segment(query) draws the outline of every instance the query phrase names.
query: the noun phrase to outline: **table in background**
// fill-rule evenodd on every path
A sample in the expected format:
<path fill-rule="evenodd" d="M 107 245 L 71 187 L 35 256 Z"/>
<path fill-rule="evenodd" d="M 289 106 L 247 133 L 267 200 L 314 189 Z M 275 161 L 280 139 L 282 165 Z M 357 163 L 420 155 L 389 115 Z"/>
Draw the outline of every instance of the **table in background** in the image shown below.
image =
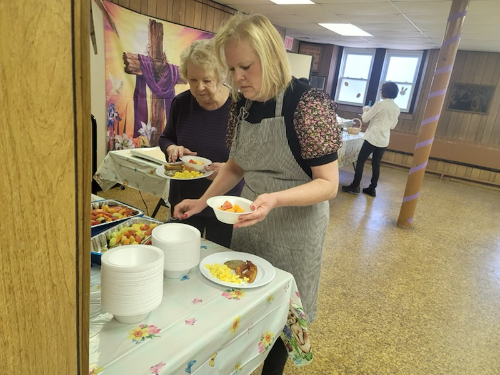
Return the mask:
<path fill-rule="evenodd" d="M 151 194 L 160 198 L 160 199 L 151 217 L 154 217 L 161 205 L 168 207 L 168 199 L 170 180 L 156 174 L 156 168 L 162 165 L 157 163 L 133 156 L 129 150 L 119 150 L 117 151 L 110 151 L 106 156 L 94 175 L 94 179 L 98 182 L 103 191 L 110 190 L 116 183 L 126 186 Z"/>
<path fill-rule="evenodd" d="M 288 315 L 290 300 L 301 305 L 294 277 L 286 272 L 276 268 L 276 277 L 268 284 L 257 288 L 235 289 L 214 283 L 206 279 L 196 266 L 184 279 L 164 279 L 164 291 L 162 303 L 141 322 L 134 324 L 122 324 L 100 308 L 100 267 L 94 265 L 91 271 L 90 326 L 89 359 L 91 374 L 134 374 L 154 374 L 173 375 L 189 373 L 199 375 L 226 375 L 234 373 L 240 375 L 251 374 L 267 356 L 271 344 L 282 331 Z M 201 258 L 216 252 L 230 250 L 209 241 L 202 240 Z"/>
<path fill-rule="evenodd" d="M 160 198 L 160 199 L 152 215 L 153 218 L 162 204 L 169 208 L 168 199 L 170 180 L 157 175 L 155 171 L 160 164 L 133 156 L 129 150 L 120 150 L 116 151 L 109 151 L 93 177 L 104 191 L 108 190 L 117 183 L 126 186 L 149 193 Z M 339 168 L 348 164 L 356 162 L 360 150 L 363 143 L 363 132 L 356 135 L 351 135 L 344 131 L 343 134 L 343 146 L 338 150 L 339 162 Z"/>
<path fill-rule="evenodd" d="M 352 163 L 354 168 L 358 155 L 364 141 L 363 138 L 364 134 L 365 133 L 361 132 L 355 135 L 349 134 L 348 135 L 347 131 L 343 131 L 343 146 L 338 150 L 338 154 L 339 168 Z"/>

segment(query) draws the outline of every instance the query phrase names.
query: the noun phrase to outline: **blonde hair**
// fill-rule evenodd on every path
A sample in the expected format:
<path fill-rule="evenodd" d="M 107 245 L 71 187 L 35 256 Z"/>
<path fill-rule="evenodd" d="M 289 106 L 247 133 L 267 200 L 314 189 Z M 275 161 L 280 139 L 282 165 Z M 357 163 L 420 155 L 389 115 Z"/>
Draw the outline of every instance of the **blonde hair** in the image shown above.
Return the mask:
<path fill-rule="evenodd" d="M 226 71 L 224 66 L 220 64 L 215 52 L 214 43 L 213 39 L 200 39 L 193 42 L 181 53 L 179 71 L 183 79 L 186 81 L 188 80 L 187 73 L 187 64 L 190 59 L 194 64 L 204 69 L 208 73 L 213 72 L 214 77 L 218 84 L 224 83 L 226 79 Z"/>
<path fill-rule="evenodd" d="M 278 93 L 285 90 L 291 81 L 292 77 L 291 70 L 282 38 L 272 23 L 265 16 L 258 14 L 252 14 L 248 15 L 241 13 L 237 13 L 229 19 L 227 23 L 218 31 L 215 37 L 215 49 L 220 64 L 226 65 L 224 53 L 224 48 L 227 43 L 235 40 L 239 42 L 244 41 L 248 42 L 260 60 L 262 68 L 262 80 L 261 89 L 258 95 L 259 97 L 270 98 L 276 97 Z M 237 87 L 233 84 L 231 75 L 229 78 L 232 89 L 232 96 L 235 101 L 238 97 L 238 92 Z"/>

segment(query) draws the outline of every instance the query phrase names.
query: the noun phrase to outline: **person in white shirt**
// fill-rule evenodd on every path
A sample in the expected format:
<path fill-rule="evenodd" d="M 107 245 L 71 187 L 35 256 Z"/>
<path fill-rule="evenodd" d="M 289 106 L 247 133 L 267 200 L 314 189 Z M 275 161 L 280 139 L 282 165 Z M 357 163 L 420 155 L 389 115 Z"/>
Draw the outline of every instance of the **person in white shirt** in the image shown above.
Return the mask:
<path fill-rule="evenodd" d="M 387 82 L 382 85 L 381 94 L 383 100 L 376 103 L 371 108 L 366 106 L 363 109 L 362 122 L 370 122 L 364 136 L 364 141 L 357 160 L 354 179 L 350 185 L 342 186 L 342 191 L 354 194 L 360 193 L 360 184 L 363 173 L 364 165 L 370 154 L 372 154 L 372 175 L 371 182 L 368 188 L 363 188 L 363 192 L 375 198 L 380 172 L 380 163 L 384 153 L 389 143 L 390 135 L 390 130 L 395 128 L 397 124 L 400 110 L 394 101 L 398 94 L 399 90 L 398 86 L 393 82 Z"/>

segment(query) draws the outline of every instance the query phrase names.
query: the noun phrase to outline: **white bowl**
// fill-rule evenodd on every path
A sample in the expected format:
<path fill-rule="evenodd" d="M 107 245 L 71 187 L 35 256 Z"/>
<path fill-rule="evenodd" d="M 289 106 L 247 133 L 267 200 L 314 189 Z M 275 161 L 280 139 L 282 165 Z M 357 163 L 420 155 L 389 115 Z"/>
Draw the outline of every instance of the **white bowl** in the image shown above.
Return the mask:
<path fill-rule="evenodd" d="M 199 262 L 200 258 L 200 250 L 198 245 L 198 249 L 188 250 L 187 248 L 185 254 L 181 253 L 171 253 L 166 251 L 165 254 L 165 259 L 164 264 L 171 263 L 181 263 L 190 262 L 194 261 Z"/>
<path fill-rule="evenodd" d="M 152 234 L 152 241 L 156 240 L 157 243 L 170 244 L 185 244 L 193 240 L 194 241 L 201 240 L 201 234 L 199 230 L 193 226 L 181 223 L 167 223 L 158 226 L 153 229 Z"/>
<path fill-rule="evenodd" d="M 192 259 L 188 261 L 184 262 L 166 262 L 164 265 L 164 270 L 171 271 L 183 271 L 188 270 L 198 265 L 200 261 L 199 257 L 196 259 Z"/>
<path fill-rule="evenodd" d="M 165 278 L 174 279 L 180 279 L 184 276 L 188 274 L 192 268 L 189 268 L 191 269 L 180 271 L 176 271 L 164 270 L 164 274 Z"/>
<path fill-rule="evenodd" d="M 190 240 L 185 243 L 173 243 L 163 242 L 156 238 L 152 238 L 153 246 L 154 246 L 160 249 L 164 252 L 164 261 L 171 260 L 178 258 L 178 261 L 182 260 L 183 261 L 195 255 L 199 254 L 201 241 L 201 237 Z"/>
<path fill-rule="evenodd" d="M 146 318 L 148 316 L 149 312 L 148 313 L 136 315 L 126 316 L 114 315 L 114 317 L 118 322 L 126 324 L 131 324 L 140 322 Z"/>
<path fill-rule="evenodd" d="M 197 228 L 186 224 L 178 223 L 167 223 L 154 228 L 152 234 L 152 243 L 164 252 L 164 269 L 168 271 L 176 271 L 187 270 L 199 263 L 200 255 L 201 233 Z M 168 264 L 175 264 L 176 268 L 170 269 Z"/>
<path fill-rule="evenodd" d="M 205 171 L 205 167 L 211 164 L 212 162 L 211 160 L 201 157 L 189 155 L 186 155 L 179 159 L 183 161 L 185 167 L 190 170 L 195 170 L 201 172 Z M 193 163 L 190 161 L 195 161 L 198 163 Z"/>
<path fill-rule="evenodd" d="M 152 311 L 154 309 L 159 306 L 163 298 L 163 288 L 149 293 L 126 296 L 110 293 L 103 291 L 101 293 L 101 305 L 104 310 L 114 315 L 134 315 L 141 314 Z"/>
<path fill-rule="evenodd" d="M 154 310 L 161 304 L 163 295 L 160 297 L 156 297 L 149 300 L 142 300 L 138 303 L 133 301 L 126 302 L 119 300 L 112 299 L 111 297 L 106 297 L 101 303 L 101 307 L 106 311 L 114 315 L 124 316 L 131 315 L 136 315 L 148 313 Z"/>
<path fill-rule="evenodd" d="M 118 298 L 123 297 L 127 299 L 135 299 L 139 296 L 148 296 L 159 293 L 163 293 L 163 280 L 162 273 L 159 273 L 155 278 L 151 280 L 147 283 L 138 284 L 133 286 L 129 285 L 126 286 L 117 284 L 113 284 L 109 282 L 105 282 L 106 284 L 105 288 L 100 292 L 110 293 L 108 294 L 112 296 Z"/>
<path fill-rule="evenodd" d="M 164 252 L 160 249 L 156 247 L 148 245 L 129 245 L 127 246 L 122 246 L 109 250 L 102 255 L 101 260 L 101 264 L 111 270 L 117 272 L 121 272 L 134 273 L 151 270 L 155 266 L 164 262 Z"/>
<path fill-rule="evenodd" d="M 250 208 L 252 201 L 241 197 L 231 196 L 215 196 L 207 200 L 207 204 L 213 209 L 218 220 L 224 223 L 229 224 L 234 224 L 238 222 L 239 216 L 250 213 L 252 212 Z M 240 213 L 236 213 L 224 211 L 219 209 L 225 201 L 229 201 L 232 205 L 236 204 L 242 208 L 246 212 Z"/>

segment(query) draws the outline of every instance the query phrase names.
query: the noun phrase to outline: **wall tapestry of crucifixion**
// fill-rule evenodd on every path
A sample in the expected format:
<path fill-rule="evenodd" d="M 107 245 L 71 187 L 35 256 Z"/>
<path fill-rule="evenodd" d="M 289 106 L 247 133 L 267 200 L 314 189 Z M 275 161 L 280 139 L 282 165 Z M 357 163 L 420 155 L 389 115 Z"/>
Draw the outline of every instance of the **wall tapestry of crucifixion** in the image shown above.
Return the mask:
<path fill-rule="evenodd" d="M 122 149 L 157 146 L 159 137 L 166 125 L 171 102 L 175 95 L 189 88 L 179 75 L 179 59 L 181 52 L 195 40 L 211 38 L 213 34 L 141 15 L 111 2 L 103 1 L 105 50 L 106 101 L 107 115 L 107 151 Z"/>

